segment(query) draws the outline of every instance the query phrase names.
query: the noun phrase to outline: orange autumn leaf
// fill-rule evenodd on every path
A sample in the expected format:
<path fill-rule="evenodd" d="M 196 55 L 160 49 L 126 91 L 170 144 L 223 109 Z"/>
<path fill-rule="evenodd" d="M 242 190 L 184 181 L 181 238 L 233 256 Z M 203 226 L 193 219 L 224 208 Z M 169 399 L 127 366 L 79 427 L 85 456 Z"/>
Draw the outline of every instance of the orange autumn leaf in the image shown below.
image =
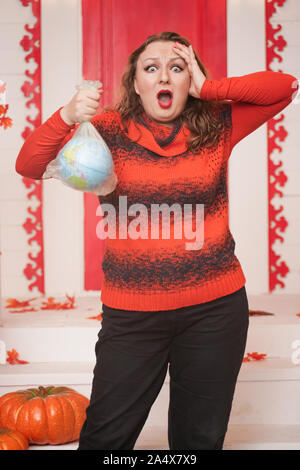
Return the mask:
<path fill-rule="evenodd" d="M 86 317 L 88 319 L 95 319 L 101 322 L 102 320 L 102 312 L 100 312 L 100 314 L 96 316 Z"/>
<path fill-rule="evenodd" d="M 29 305 L 31 301 L 35 300 L 38 298 L 33 298 L 26 301 L 20 301 L 15 298 L 10 298 L 6 299 L 7 304 L 5 308 L 14 309 L 19 309 L 17 310 L 10 310 L 10 313 L 23 313 L 33 311 L 38 311 L 39 309 L 44 310 L 61 310 L 72 309 L 76 308 L 75 305 L 75 296 L 69 296 L 66 294 L 68 301 L 63 303 L 59 302 L 55 302 L 54 297 L 48 297 L 47 301 L 43 301 L 41 307 L 32 307 Z"/>
<path fill-rule="evenodd" d="M 5 130 L 9 127 L 12 127 L 12 123 L 13 123 L 12 119 L 8 117 L 2 117 L 4 118 L 0 118 L 0 126 L 4 127 L 4 131 Z"/>
<path fill-rule="evenodd" d="M 12 126 L 12 119 L 6 116 L 6 114 L 8 110 L 8 105 L 2 106 L 1 104 L 0 106 L 0 127 L 4 127 L 4 129 L 8 129 L 7 128 Z"/>
<path fill-rule="evenodd" d="M 19 353 L 14 349 L 10 350 L 12 351 L 7 351 L 7 357 L 6 361 L 10 364 L 12 365 L 17 364 L 28 364 L 28 362 L 23 360 L 20 360 L 19 357 Z"/>
<path fill-rule="evenodd" d="M 36 298 L 33 298 L 26 301 L 18 301 L 17 299 L 13 298 L 7 298 L 6 301 L 8 305 L 6 305 L 6 308 L 20 308 L 29 306 L 29 303 L 34 300 L 36 300 Z"/>
<path fill-rule="evenodd" d="M 256 353 L 252 353 L 251 356 L 253 359 L 258 361 L 261 360 L 266 359 L 264 358 L 268 355 L 264 354 L 259 354 L 255 352 Z"/>
<path fill-rule="evenodd" d="M 42 301 L 42 305 L 41 309 L 50 309 L 51 306 L 51 309 L 55 309 L 56 308 L 58 304 L 54 302 L 54 297 L 49 297 L 48 296 L 47 301 Z"/>
<path fill-rule="evenodd" d="M 63 310 L 76 308 L 74 304 L 75 300 L 75 296 L 71 297 L 66 294 L 66 298 L 67 297 L 69 301 L 64 303 L 54 301 L 54 297 L 48 297 L 47 301 L 42 303 L 43 306 L 40 308 L 43 310 Z"/>
<path fill-rule="evenodd" d="M 270 315 L 274 315 L 274 313 L 258 310 L 249 310 L 249 315 L 252 316 L 257 316 Z"/>
<path fill-rule="evenodd" d="M 247 355 L 243 358 L 243 362 L 249 362 L 254 360 L 257 361 L 263 360 L 268 355 L 266 354 L 260 354 L 256 352 L 252 352 L 254 353 L 247 353 Z"/>
<path fill-rule="evenodd" d="M 75 296 L 68 296 L 66 293 L 66 296 L 69 301 L 70 302 L 67 302 L 63 304 L 62 303 L 62 308 L 65 309 L 71 309 L 75 308 Z"/>
<path fill-rule="evenodd" d="M 245 363 L 246 362 L 250 362 L 251 359 L 248 357 L 244 357 L 242 362 Z"/>
<path fill-rule="evenodd" d="M 27 308 L 29 309 L 23 308 L 25 309 L 15 310 L 10 310 L 9 313 L 11 313 L 16 314 L 29 312 L 34 311 L 38 311 L 37 309 L 33 308 Z"/>

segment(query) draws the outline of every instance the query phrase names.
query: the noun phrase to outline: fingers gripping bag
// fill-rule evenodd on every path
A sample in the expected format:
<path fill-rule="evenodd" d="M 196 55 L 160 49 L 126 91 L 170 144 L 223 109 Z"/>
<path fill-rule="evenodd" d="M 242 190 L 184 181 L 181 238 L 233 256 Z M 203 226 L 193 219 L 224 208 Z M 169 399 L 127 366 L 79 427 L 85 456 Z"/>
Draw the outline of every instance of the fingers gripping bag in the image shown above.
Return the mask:
<path fill-rule="evenodd" d="M 43 175 L 43 179 L 54 178 L 61 180 L 66 185 L 74 189 L 99 195 L 104 196 L 113 192 L 117 184 L 117 178 L 112 157 L 109 148 L 101 136 L 90 122 L 87 121 L 80 124 L 72 137 L 60 150 L 56 158 L 49 163 Z M 100 87 L 101 83 L 97 81 L 84 81 L 76 89 L 96 89 Z"/>

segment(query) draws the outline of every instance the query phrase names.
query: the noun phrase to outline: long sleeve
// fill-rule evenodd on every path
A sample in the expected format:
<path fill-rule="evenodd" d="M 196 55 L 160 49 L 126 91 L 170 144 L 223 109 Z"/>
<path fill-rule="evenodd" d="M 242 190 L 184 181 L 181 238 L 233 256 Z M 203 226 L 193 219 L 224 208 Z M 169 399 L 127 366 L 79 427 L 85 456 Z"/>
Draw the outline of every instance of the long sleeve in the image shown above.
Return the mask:
<path fill-rule="evenodd" d="M 44 123 L 33 131 L 25 141 L 18 155 L 15 165 L 16 172 L 23 176 L 34 179 L 41 179 L 43 174 L 45 171 L 47 166 L 51 160 L 55 159 L 59 150 L 72 136 L 75 130 L 75 126 L 70 126 L 64 122 L 60 115 L 60 108 Z"/>
<path fill-rule="evenodd" d="M 232 122 L 231 149 L 241 140 L 277 114 L 290 104 L 299 87 L 297 78 L 291 75 L 279 72 L 267 71 L 262 71 L 238 77 L 223 78 L 220 80 L 206 80 L 201 88 L 200 99 L 209 100 L 231 100 Z"/>

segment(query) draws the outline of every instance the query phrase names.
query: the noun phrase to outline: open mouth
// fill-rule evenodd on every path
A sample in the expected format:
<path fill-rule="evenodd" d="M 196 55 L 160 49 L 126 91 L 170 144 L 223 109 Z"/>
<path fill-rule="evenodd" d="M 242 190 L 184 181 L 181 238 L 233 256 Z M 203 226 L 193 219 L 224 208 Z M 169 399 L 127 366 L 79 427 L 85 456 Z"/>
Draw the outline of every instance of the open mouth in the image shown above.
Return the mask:
<path fill-rule="evenodd" d="M 173 98 L 173 93 L 169 90 L 160 90 L 157 95 L 158 104 L 163 108 L 168 108 L 171 106 Z"/>

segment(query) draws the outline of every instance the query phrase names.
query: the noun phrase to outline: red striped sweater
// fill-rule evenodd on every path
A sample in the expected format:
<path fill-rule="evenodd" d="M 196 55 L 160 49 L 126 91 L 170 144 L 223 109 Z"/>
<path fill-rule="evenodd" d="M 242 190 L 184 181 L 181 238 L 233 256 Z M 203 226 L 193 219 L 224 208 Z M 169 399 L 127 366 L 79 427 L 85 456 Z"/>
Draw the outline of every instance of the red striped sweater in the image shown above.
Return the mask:
<path fill-rule="evenodd" d="M 104 275 L 101 297 L 103 303 L 113 308 L 128 310 L 149 311 L 174 309 L 206 302 L 231 293 L 244 286 L 246 280 L 240 264 L 234 252 L 235 243 L 228 225 L 228 194 L 227 189 L 228 159 L 233 148 L 238 142 L 286 107 L 292 100 L 298 86 L 296 77 L 278 72 L 264 71 L 238 77 L 224 78 L 220 80 L 206 80 L 202 86 L 200 100 L 227 100 L 220 106 L 219 119 L 224 123 L 224 129 L 216 146 L 211 149 L 201 148 L 196 156 L 187 150 L 186 138 L 190 131 L 184 126 L 171 135 L 172 130 L 147 119 L 146 123 L 130 124 L 127 137 L 120 141 L 119 136 L 122 129 L 119 114 L 115 111 L 107 111 L 91 120 L 111 149 L 119 185 L 109 196 L 99 197 L 101 207 L 105 203 L 112 205 L 116 211 L 116 237 L 111 236 L 105 240 L 105 252 L 102 264 Z M 41 126 L 28 137 L 19 154 L 16 163 L 16 171 L 23 176 L 38 179 L 42 177 L 48 163 L 55 158 L 58 150 L 72 135 L 72 128 L 63 121 L 58 110 Z M 171 214 L 170 220 L 178 229 L 178 223 L 183 228 L 181 239 L 175 236 L 173 228 L 170 228 L 170 235 L 163 239 L 162 230 L 169 222 L 153 224 L 152 211 L 155 204 L 163 205 L 171 211 L 173 203 L 184 212 L 184 206 L 192 208 L 190 219 L 182 217 L 181 223 Z M 204 237 L 201 249 L 187 249 L 187 243 L 196 242 L 201 227 Z M 197 223 L 197 203 L 204 206 L 204 225 Z M 192 240 L 183 227 L 189 220 L 194 233 L 197 228 L 197 235 Z M 149 222 L 149 226 L 141 225 L 129 233 L 129 225 L 138 221 L 144 224 Z M 140 228 L 144 238 L 133 238 Z M 130 214 L 129 210 L 139 208 L 140 212 Z M 153 227 L 158 229 L 158 237 L 152 233 Z M 162 143 L 167 137 L 167 144 Z"/>

